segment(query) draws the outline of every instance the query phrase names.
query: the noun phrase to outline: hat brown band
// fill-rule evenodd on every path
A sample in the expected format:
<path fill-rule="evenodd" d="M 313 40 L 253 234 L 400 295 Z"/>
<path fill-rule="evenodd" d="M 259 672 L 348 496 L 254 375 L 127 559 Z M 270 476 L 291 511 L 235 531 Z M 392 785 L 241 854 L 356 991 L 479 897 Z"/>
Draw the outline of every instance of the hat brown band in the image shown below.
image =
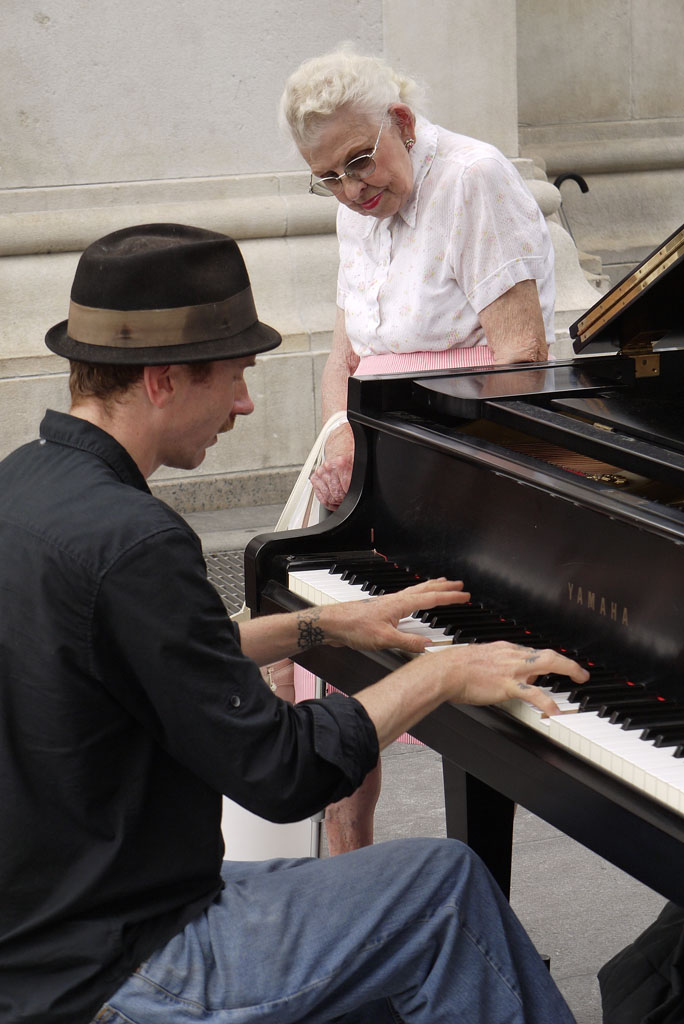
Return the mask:
<path fill-rule="evenodd" d="M 83 306 L 71 300 L 70 304 L 67 335 L 75 341 L 100 347 L 153 348 L 189 344 L 233 336 L 258 323 L 251 288 L 247 289 L 219 302 L 190 306 L 161 309 L 124 311 Z"/>

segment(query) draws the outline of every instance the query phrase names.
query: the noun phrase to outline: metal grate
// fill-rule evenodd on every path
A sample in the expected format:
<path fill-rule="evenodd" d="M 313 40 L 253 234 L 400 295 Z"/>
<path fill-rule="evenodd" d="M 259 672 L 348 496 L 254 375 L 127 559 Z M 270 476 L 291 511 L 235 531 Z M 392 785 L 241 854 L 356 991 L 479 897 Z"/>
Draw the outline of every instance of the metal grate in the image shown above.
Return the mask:
<path fill-rule="evenodd" d="M 244 550 L 213 553 L 205 556 L 209 580 L 217 590 L 230 615 L 240 612 L 244 601 Z"/>

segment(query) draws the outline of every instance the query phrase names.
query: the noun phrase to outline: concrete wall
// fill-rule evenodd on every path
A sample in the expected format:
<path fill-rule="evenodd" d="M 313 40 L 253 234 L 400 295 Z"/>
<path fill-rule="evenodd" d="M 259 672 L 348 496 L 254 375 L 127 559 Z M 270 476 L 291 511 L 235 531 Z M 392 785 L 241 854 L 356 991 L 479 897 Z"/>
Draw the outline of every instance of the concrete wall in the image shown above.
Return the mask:
<path fill-rule="evenodd" d="M 384 0 L 384 56 L 393 66 L 403 68 L 428 85 L 429 114 L 434 121 L 451 130 L 485 140 L 495 145 L 510 157 L 518 156 L 518 117 L 516 49 L 516 0 L 458 0 L 433 0 L 428 4 L 419 5 L 413 0 Z"/>
<path fill-rule="evenodd" d="M 295 169 L 300 162 L 276 132 L 276 104 L 282 82 L 291 69 L 304 59 L 340 40 L 339 8 L 313 0 L 296 0 L 290 3 L 207 0 L 147 0 L 146 4 L 130 0 L 42 0 L 40 6 L 17 0 L 6 0 L 0 12 L 0 37 L 3 41 L 0 83 L 8 126 L 0 175 L 0 187 L 13 188 L 63 184 L 203 177 Z M 351 17 L 343 29 L 347 37 L 363 48 L 373 48 L 382 38 L 381 0 L 363 0 L 363 17 Z"/>
<path fill-rule="evenodd" d="M 684 30 L 684 5 L 678 0 L 604 0 L 599 4 L 584 0 L 566 4 L 550 4 L 545 0 L 517 0 L 518 86 L 521 152 L 544 157 L 550 177 L 566 172 L 577 172 L 585 177 L 590 191 L 583 196 L 571 181 L 562 186 L 563 206 L 580 248 L 600 254 L 614 281 L 684 221 L 681 197 L 684 187 L 684 67 L 680 53 Z"/>
<path fill-rule="evenodd" d="M 364 52 L 383 53 L 426 82 L 433 96 L 433 112 L 439 121 L 493 141 L 511 155 L 517 155 L 515 76 L 515 0 L 467 0 L 456 5 L 449 0 L 438 0 L 424 8 L 403 0 L 368 0 L 338 5 L 309 0 L 248 2 L 244 0 L 150 0 L 142 5 L 130 0 L 44 0 L 39 8 L 18 0 L 7 0 L 0 9 L 0 80 L 5 118 L 0 188 L 28 188 L 37 186 L 250 174 L 298 169 L 302 160 L 276 133 L 276 107 L 285 77 L 303 60 L 348 39 Z M 479 69 L 492 60 L 498 73 L 482 76 Z"/>

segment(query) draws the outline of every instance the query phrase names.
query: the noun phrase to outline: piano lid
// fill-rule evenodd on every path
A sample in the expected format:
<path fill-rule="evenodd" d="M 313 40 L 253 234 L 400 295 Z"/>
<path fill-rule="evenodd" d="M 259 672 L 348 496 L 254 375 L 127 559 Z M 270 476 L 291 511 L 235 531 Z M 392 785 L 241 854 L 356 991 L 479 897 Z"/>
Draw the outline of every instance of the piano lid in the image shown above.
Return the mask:
<path fill-rule="evenodd" d="M 658 351 L 684 348 L 684 304 L 682 300 L 684 260 L 684 225 L 682 225 L 630 273 L 597 302 L 578 320 L 570 326 L 570 334 L 574 339 L 573 347 L 576 352 L 606 353 L 615 349 L 626 355 L 657 358 Z"/>
<path fill-rule="evenodd" d="M 537 398 L 570 397 L 601 391 L 615 382 L 594 372 L 600 368 L 592 361 L 576 361 L 572 363 L 513 364 L 495 367 L 484 372 L 457 373 L 452 375 L 421 373 L 413 380 L 412 411 L 452 418 L 478 419 L 484 415 L 487 402 L 507 399 L 522 399 L 533 400 Z"/>

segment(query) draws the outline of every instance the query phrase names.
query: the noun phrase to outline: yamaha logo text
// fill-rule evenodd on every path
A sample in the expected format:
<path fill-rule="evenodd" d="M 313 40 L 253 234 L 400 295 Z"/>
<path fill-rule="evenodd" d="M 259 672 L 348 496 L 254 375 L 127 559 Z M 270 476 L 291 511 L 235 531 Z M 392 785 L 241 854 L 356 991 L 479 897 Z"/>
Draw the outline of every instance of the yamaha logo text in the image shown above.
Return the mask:
<path fill-rule="evenodd" d="M 574 604 L 624 626 L 629 626 L 628 608 L 588 589 L 570 582 L 568 582 L 568 598 Z"/>

